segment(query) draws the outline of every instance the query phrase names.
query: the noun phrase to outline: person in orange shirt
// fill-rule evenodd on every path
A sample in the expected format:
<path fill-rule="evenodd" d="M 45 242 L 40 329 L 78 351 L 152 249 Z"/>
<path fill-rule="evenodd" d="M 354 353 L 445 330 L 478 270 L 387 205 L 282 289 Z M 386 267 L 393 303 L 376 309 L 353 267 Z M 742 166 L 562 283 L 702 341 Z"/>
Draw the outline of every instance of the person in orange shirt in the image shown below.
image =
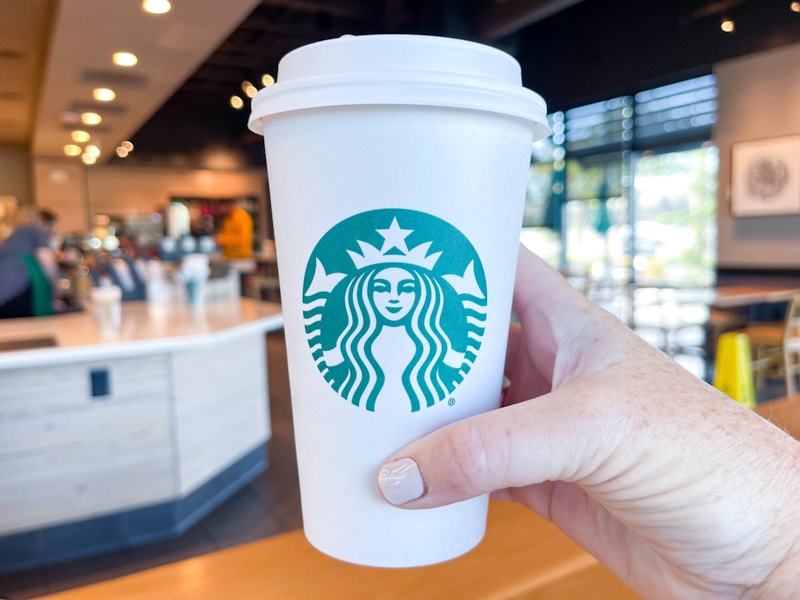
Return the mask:
<path fill-rule="evenodd" d="M 245 259 L 253 256 L 253 219 L 247 211 L 239 206 L 231 199 L 225 199 L 219 204 L 220 212 L 224 218 L 220 231 L 215 238 L 217 245 L 221 248 L 223 255 L 226 259 Z"/>

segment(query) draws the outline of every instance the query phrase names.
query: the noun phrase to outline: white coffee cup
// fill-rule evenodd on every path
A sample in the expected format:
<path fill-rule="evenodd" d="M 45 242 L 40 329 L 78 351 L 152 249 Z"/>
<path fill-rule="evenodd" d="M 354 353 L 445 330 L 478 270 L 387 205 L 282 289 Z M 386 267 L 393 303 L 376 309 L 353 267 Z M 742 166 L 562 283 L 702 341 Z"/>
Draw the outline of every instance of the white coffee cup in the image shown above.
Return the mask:
<path fill-rule="evenodd" d="M 380 497 L 376 484 L 378 467 L 401 446 L 443 425 L 498 406 L 511 308 L 511 298 L 532 141 L 548 134 L 545 104 L 539 96 L 521 86 L 520 65 L 509 55 L 480 44 L 430 36 L 381 35 L 338 38 L 299 48 L 282 59 L 276 84 L 261 91 L 253 101 L 250 129 L 264 135 L 284 314 L 305 534 L 324 553 L 358 564 L 393 567 L 424 565 L 450 559 L 472 549 L 484 535 L 488 496 L 436 509 L 407 511 L 389 505 Z"/>
<path fill-rule="evenodd" d="M 90 301 L 91 309 L 100 331 L 101 336 L 106 337 L 113 337 L 118 333 L 121 325 L 121 305 L 122 291 L 120 287 L 116 286 L 102 286 L 92 288 L 90 292 Z"/>

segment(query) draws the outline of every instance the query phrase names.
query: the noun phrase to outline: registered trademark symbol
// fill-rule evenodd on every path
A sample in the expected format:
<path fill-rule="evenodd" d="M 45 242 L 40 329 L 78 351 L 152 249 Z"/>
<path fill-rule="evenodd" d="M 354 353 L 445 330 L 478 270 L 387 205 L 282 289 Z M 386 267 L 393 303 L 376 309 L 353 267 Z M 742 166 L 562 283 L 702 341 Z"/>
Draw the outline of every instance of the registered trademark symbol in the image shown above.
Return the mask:
<path fill-rule="evenodd" d="M 454 398 L 450 398 L 448 401 L 448 405 L 450 406 L 454 406 L 456 402 Z"/>

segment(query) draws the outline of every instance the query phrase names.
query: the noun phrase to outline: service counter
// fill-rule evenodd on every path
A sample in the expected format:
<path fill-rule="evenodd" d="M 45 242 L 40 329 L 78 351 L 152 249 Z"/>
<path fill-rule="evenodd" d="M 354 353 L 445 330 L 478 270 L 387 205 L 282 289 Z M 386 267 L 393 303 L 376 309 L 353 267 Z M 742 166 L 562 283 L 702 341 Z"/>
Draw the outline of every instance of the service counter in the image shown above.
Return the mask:
<path fill-rule="evenodd" d="M 179 534 L 266 468 L 265 443 L 270 436 L 265 333 L 283 327 L 280 304 L 238 299 L 193 307 L 180 303 L 123 302 L 121 331 L 112 338 L 104 338 L 89 312 L 43 318 L 0 321 L 0 541 L 0 573 L 136 545 Z"/>

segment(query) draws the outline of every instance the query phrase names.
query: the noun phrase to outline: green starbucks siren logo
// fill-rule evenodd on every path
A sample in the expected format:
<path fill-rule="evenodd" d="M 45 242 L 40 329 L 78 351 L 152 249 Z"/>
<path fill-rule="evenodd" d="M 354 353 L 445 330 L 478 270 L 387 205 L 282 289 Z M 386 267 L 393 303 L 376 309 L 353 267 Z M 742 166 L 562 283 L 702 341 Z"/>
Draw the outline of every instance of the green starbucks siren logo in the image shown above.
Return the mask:
<path fill-rule="evenodd" d="M 317 244 L 306 268 L 303 291 L 304 323 L 312 356 L 324 378 L 341 397 L 369 411 L 401 413 L 420 410 L 448 397 L 464 379 L 475 361 L 484 335 L 487 302 L 484 270 L 475 249 L 463 234 L 447 222 L 426 213 L 402 209 L 387 209 L 364 212 L 335 225 Z"/>

